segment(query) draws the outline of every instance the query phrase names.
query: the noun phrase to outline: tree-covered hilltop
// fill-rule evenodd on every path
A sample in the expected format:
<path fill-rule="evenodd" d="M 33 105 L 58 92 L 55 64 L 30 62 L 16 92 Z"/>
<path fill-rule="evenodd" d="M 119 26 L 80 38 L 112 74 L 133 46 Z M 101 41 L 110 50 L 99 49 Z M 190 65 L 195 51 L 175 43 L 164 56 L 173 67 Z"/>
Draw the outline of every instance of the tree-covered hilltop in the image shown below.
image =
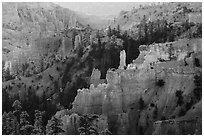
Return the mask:
<path fill-rule="evenodd" d="M 190 19 L 191 22 L 196 22 L 201 23 L 202 21 L 201 17 L 202 7 L 201 3 L 197 2 L 165 2 L 161 3 L 154 3 L 147 5 L 140 5 L 139 8 L 137 8 L 133 7 L 130 11 L 121 11 L 119 15 L 115 18 L 113 24 L 112 22 L 112 26 L 115 26 L 120 25 L 122 30 L 126 30 L 131 29 L 129 30 L 134 30 L 137 25 L 142 21 L 144 16 L 146 16 L 146 19 L 153 22 L 157 20 L 165 20 L 169 23 L 181 22 L 185 22 L 186 20 Z"/>

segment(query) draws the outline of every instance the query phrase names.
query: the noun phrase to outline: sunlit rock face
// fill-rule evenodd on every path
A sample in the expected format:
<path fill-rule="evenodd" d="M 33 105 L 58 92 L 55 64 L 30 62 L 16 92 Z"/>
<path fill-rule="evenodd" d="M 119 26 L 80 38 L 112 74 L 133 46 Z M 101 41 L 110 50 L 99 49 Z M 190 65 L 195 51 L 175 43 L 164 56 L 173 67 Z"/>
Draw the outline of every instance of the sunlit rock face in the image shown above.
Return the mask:
<path fill-rule="evenodd" d="M 116 85 L 120 84 L 121 80 L 121 77 L 118 72 L 113 71 L 109 70 L 108 69 L 106 76 L 107 83 L 109 83 L 111 85 Z"/>
<path fill-rule="evenodd" d="M 107 74 L 107 83 L 109 84 L 100 84 L 95 88 L 92 84 L 89 89 L 80 89 L 78 90 L 78 94 L 75 99 L 73 103 L 73 109 L 82 114 L 85 113 L 93 113 L 106 115 L 114 113 L 119 113 L 126 112 L 127 110 L 128 105 L 134 102 L 134 101 L 140 93 L 139 91 L 143 91 L 143 89 L 141 89 L 140 84 L 137 85 L 134 83 L 140 81 L 136 79 L 137 76 L 136 72 L 132 71 L 132 72 L 127 70 L 127 72 L 117 71 L 108 71 Z"/>
<path fill-rule="evenodd" d="M 78 27 L 86 26 L 88 23 L 85 19 L 73 11 L 61 7 L 53 3 L 33 2 L 25 3 L 27 2 L 10 2 L 8 3 L 4 2 L 2 8 L 2 37 L 2 46 L 3 52 L 2 56 L 4 61 L 12 61 L 12 70 L 16 75 L 18 65 L 21 66 L 22 64 L 34 62 L 35 67 L 32 69 L 36 69 L 35 71 L 39 72 L 38 68 L 39 64 L 38 63 L 43 59 L 46 67 L 48 63 L 54 62 L 52 56 L 59 54 L 64 58 L 70 53 L 70 51 L 74 46 L 74 34 L 72 37 L 72 32 L 69 32 L 70 36 L 63 34 L 70 28 L 74 28 L 78 25 Z M 81 37 L 77 37 L 77 45 L 81 44 Z M 81 25 L 76 24 L 80 22 Z"/>
<path fill-rule="evenodd" d="M 117 131 L 116 129 L 117 133 L 115 134 L 120 135 L 127 135 L 128 134 L 129 124 L 128 114 L 126 113 L 120 113 L 118 116 L 117 123 L 118 127 L 117 125 Z"/>
<path fill-rule="evenodd" d="M 169 119 L 172 117 L 179 117 L 181 109 L 184 109 L 186 103 L 190 101 L 193 96 L 191 92 L 195 89 L 195 84 L 193 80 L 195 75 L 200 74 L 202 68 L 195 67 L 194 58 L 199 58 L 201 61 L 200 52 L 193 52 L 191 56 L 181 55 L 181 51 L 189 53 L 188 47 L 185 49 L 175 47 L 169 55 L 169 48 L 179 44 L 179 42 L 163 44 L 168 49 L 164 49 L 167 59 L 163 58 L 164 61 L 158 61 L 162 57 L 162 51 L 156 49 L 162 46 L 158 44 L 149 47 L 152 47 L 145 52 L 143 51 L 141 56 L 131 64 L 136 68 L 118 69 L 116 70 L 112 69 L 108 70 L 106 76 L 107 84 L 100 84 L 95 87 L 92 83 L 89 89 L 79 89 L 73 105 L 72 111 L 81 114 L 86 113 L 103 115 L 108 117 L 109 129 L 115 134 L 151 134 L 155 131 L 155 134 L 167 134 L 167 130 L 165 126 L 160 126 L 164 132 L 160 132 L 160 128 L 154 127 L 154 122 L 162 118 Z M 182 107 L 177 104 L 178 98 L 175 93 L 179 90 L 182 91 L 183 100 L 185 103 Z M 181 128 L 177 131 L 169 134 L 182 134 Z M 161 86 L 157 83 L 159 80 L 164 82 Z M 182 128 L 188 128 L 189 124 L 186 126 L 181 124 Z M 141 103 L 141 98 L 143 101 L 143 106 Z M 195 126 L 190 121 L 190 125 Z M 168 129 L 172 127 L 167 125 Z M 193 45 L 189 48 L 192 49 Z M 186 133 L 192 133 L 191 131 Z"/>
<path fill-rule="evenodd" d="M 100 133 L 103 131 L 106 131 L 104 130 L 108 129 L 108 120 L 106 116 L 104 116 L 100 115 L 100 116 L 92 121 L 92 123 L 96 128 L 97 126 L 97 132 Z"/>
<path fill-rule="evenodd" d="M 55 117 L 62 120 L 62 128 L 65 132 L 65 134 L 72 135 L 78 134 L 78 130 L 80 122 L 80 117 L 79 115 L 75 113 L 69 114 L 67 110 L 61 110 L 63 111 L 58 111 L 55 115 Z"/>
<path fill-rule="evenodd" d="M 124 69 L 124 68 L 126 65 L 126 54 L 125 50 L 124 50 L 120 52 L 120 64 L 119 69 Z"/>
<path fill-rule="evenodd" d="M 93 86 L 96 87 L 100 84 L 105 83 L 105 79 L 99 79 L 101 78 L 101 74 L 100 70 L 94 68 L 92 72 L 90 80 L 90 84 L 91 84 L 95 85 Z"/>

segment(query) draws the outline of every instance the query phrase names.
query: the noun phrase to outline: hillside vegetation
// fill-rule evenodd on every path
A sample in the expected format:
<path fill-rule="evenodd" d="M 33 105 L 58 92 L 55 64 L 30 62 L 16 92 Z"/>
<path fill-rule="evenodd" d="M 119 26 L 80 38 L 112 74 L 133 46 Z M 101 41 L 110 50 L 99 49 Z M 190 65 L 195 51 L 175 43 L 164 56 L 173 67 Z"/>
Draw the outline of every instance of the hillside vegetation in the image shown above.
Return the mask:
<path fill-rule="evenodd" d="M 123 10 L 113 24 L 105 29 L 98 29 L 94 18 L 91 20 L 86 19 L 91 17 L 80 16 L 79 14 L 51 3 L 3 3 L 3 33 L 2 37 L 3 65 L 2 104 L 3 120 L 3 134 L 107 134 L 201 134 L 200 122 L 202 119 L 202 92 L 202 22 L 200 22 L 201 7 L 201 3 L 165 3 L 162 5 L 155 5 L 142 7 L 125 12 Z M 119 68 L 120 64 L 120 53 L 123 49 L 126 53 L 126 65 L 123 69 Z M 97 70 L 100 74 L 98 80 L 93 70 Z M 175 126 L 172 128 L 169 123 L 173 120 Z M 197 19 L 192 19 L 191 14 L 196 15 Z M 183 120 L 190 124 L 182 124 Z M 179 126 L 175 132 L 172 130 Z M 182 19 L 176 15 L 183 17 L 186 19 Z M 191 130 L 183 130 L 188 129 L 191 125 Z"/>

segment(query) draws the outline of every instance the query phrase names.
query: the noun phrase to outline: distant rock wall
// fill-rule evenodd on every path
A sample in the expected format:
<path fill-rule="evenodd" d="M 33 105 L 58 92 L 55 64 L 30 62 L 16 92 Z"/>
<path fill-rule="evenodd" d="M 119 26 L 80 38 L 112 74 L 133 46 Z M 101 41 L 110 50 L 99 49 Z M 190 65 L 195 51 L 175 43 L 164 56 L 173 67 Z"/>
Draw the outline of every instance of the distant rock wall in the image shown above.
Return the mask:
<path fill-rule="evenodd" d="M 59 52 L 64 59 L 68 53 L 69 54 L 70 49 L 74 47 L 74 38 L 66 36 L 62 37 L 64 31 L 68 28 L 75 28 L 78 21 L 82 26 L 86 26 L 89 22 L 75 12 L 65 8 L 63 8 L 53 3 L 33 2 L 25 3 L 27 2 L 4 2 L 2 8 L 2 28 L 3 26 L 2 35 L 2 46 L 5 52 L 3 52 L 2 57 L 5 62 L 11 60 L 13 66 L 18 66 L 16 65 L 22 66 L 26 59 L 26 63 L 30 63 L 29 59 L 34 60 L 35 68 L 38 68 L 38 63 L 43 59 L 39 59 L 39 54 L 43 55 L 45 59 L 49 59 L 57 53 Z M 77 44 L 81 44 L 81 37 L 77 37 Z M 47 60 L 43 62 L 47 65 L 49 64 Z M 16 73 L 17 67 L 13 67 L 14 71 Z M 22 75 L 21 73 L 17 75 Z M 39 71 L 38 69 L 35 71 Z"/>

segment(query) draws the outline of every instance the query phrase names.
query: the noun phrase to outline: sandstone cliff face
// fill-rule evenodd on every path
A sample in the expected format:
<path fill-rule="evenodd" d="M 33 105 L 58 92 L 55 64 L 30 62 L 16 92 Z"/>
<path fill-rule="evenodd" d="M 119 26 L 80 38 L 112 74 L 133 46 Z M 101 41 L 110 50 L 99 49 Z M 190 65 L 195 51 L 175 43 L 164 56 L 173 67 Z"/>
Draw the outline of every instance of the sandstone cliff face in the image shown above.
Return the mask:
<path fill-rule="evenodd" d="M 15 75 L 17 70 L 16 69 L 20 66 L 28 62 L 34 62 L 35 67 L 40 65 L 37 63 L 44 59 L 45 66 L 48 65 L 47 60 L 54 60 L 52 56 L 58 53 L 60 53 L 64 58 L 73 47 L 73 43 L 72 36 L 67 36 L 63 38 L 64 34 L 62 34 L 67 28 L 78 27 L 80 28 L 86 26 L 90 23 L 90 25 L 94 24 L 91 18 L 87 21 L 88 16 L 84 17 L 75 12 L 68 9 L 63 8 L 55 4 L 51 3 L 46 3 L 40 2 L 36 3 L 28 2 L 30 3 L 22 2 L 17 3 L 13 2 L 8 3 L 4 2 L 2 6 L 2 27 L 3 25 L 2 33 L 2 41 L 3 57 L 3 61 L 10 61 L 12 65 L 12 71 Z M 51 64 L 52 62 L 48 62 Z"/>
<path fill-rule="evenodd" d="M 153 134 L 158 134 L 162 135 L 167 134 L 177 134 L 181 135 L 186 134 L 191 134 L 198 135 L 202 134 L 202 114 L 201 110 L 202 106 L 202 101 L 200 101 L 194 105 L 186 114 L 186 115 L 176 119 L 164 120 L 154 122 L 153 129 L 154 127 Z"/>
<path fill-rule="evenodd" d="M 3 3 L 2 15 L 3 35 L 2 39 L 3 43 L 2 45 L 3 49 L 10 52 L 3 52 L 3 61 L 12 61 L 12 70 L 16 71 L 18 64 L 19 66 L 27 62 L 34 62 L 35 66 L 39 65 L 35 62 L 40 62 L 42 54 L 48 54 L 42 58 L 50 58 L 49 54 L 56 53 L 61 45 L 61 38 L 58 36 L 54 37 L 54 34 L 59 32 L 61 30 L 67 25 L 69 20 L 73 20 L 70 16 L 75 13 L 69 10 L 65 10 L 54 4 L 50 3 Z M 44 61 L 47 62 L 49 61 Z"/>
<path fill-rule="evenodd" d="M 100 84 L 95 88 L 92 84 L 89 89 L 79 89 L 71 111 L 81 114 L 86 113 L 103 115 L 108 117 L 109 127 L 114 134 L 120 133 L 121 134 L 153 134 L 153 122 L 162 118 L 168 119 L 178 117 L 180 117 L 181 111 L 187 103 L 194 98 L 192 93 L 195 87 L 194 76 L 200 74 L 202 68 L 193 66 L 193 59 L 185 66 L 184 63 L 184 59 L 177 61 L 177 59 L 180 54 L 173 54 L 176 58 L 172 60 L 168 52 L 166 53 L 169 59 L 164 62 L 159 62 L 158 58 L 161 58 L 160 54 L 154 54 L 161 51 L 157 49 L 157 44 L 154 50 L 150 48 L 145 54 L 142 64 L 135 64 L 136 66 L 140 65 L 143 67 L 137 67 L 134 69 L 127 69 L 109 70 L 106 76 L 107 84 Z M 178 99 L 175 93 L 179 90 L 182 91 L 184 105 L 177 105 Z M 187 134 L 191 132 L 184 132 L 179 129 L 179 131 L 171 134 Z M 176 53 L 182 49 L 177 47 L 172 50 L 173 53 Z M 157 84 L 158 81 L 165 81 L 162 85 Z M 196 52 L 193 53 L 195 57 L 199 57 Z M 144 103 L 143 106 L 140 102 L 141 97 Z M 180 42 L 174 42 L 173 46 L 177 45 Z M 190 50 L 185 49 L 186 53 L 190 52 Z M 185 110 L 190 113 L 193 110 Z M 152 60 L 153 56 L 157 60 Z M 123 123 L 121 128 L 119 123 Z M 180 126 L 184 128 L 185 126 L 181 124 Z M 201 43 L 198 42 L 198 48 Z M 154 132 L 158 134 L 159 130 Z M 166 134 L 167 131 L 163 131 L 166 132 L 160 134 Z M 190 49 L 194 47 L 192 44 Z M 161 125 L 159 127 L 164 128 Z"/>

